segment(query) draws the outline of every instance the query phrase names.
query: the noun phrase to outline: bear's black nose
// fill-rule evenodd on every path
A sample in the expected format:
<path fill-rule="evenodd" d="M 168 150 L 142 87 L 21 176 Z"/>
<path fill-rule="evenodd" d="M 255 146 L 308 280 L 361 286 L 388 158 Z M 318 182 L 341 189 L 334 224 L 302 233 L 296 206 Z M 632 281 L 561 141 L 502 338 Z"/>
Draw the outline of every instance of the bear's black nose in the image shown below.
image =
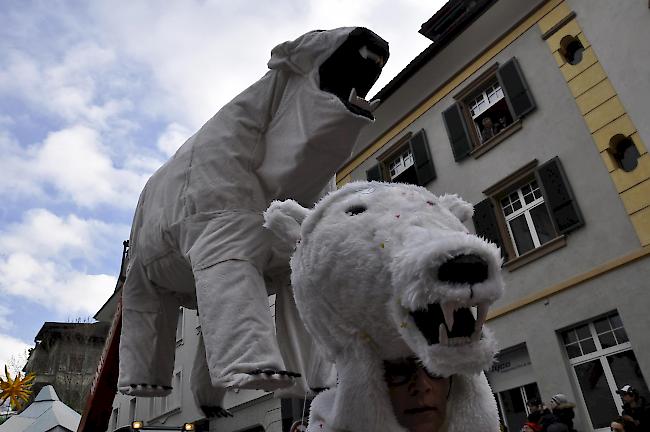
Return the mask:
<path fill-rule="evenodd" d="M 486 261 L 482 258 L 473 254 L 459 255 L 447 261 L 440 266 L 438 272 L 438 279 L 441 281 L 462 284 L 474 284 L 482 282 L 486 280 L 488 276 L 488 267 Z"/>

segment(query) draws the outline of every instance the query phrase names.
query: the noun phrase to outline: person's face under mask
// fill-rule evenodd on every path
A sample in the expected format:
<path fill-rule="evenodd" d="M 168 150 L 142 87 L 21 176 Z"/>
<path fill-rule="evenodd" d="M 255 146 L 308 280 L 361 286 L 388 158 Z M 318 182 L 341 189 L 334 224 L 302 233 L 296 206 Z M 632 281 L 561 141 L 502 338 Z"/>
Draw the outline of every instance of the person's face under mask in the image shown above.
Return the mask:
<path fill-rule="evenodd" d="M 389 389 L 389 393 L 395 415 L 399 423 L 411 432 L 437 432 L 445 421 L 447 401 L 450 388 L 450 379 L 431 376 L 413 357 L 400 361 L 384 362 L 385 368 L 385 379 Z"/>

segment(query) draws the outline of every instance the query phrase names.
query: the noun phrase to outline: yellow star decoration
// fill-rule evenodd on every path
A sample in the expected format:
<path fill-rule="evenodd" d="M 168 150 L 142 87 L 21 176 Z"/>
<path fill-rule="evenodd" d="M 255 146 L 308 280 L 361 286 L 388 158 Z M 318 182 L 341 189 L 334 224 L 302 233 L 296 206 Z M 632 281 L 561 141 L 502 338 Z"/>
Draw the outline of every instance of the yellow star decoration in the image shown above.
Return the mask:
<path fill-rule="evenodd" d="M 6 380 L 0 376 L 0 404 L 3 404 L 8 398 L 10 401 L 10 405 L 12 409 L 17 410 L 21 408 L 23 404 L 28 401 L 32 392 L 31 389 L 35 375 L 34 373 L 30 373 L 23 377 L 18 372 L 14 378 L 12 378 L 8 370 L 7 366 L 5 366 L 5 374 Z"/>

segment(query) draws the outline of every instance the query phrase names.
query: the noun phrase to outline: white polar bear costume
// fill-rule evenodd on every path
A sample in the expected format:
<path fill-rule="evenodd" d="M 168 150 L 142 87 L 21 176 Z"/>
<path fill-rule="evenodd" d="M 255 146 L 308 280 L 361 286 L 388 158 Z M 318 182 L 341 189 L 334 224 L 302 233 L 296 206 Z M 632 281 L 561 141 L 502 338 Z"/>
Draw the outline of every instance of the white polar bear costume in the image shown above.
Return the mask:
<path fill-rule="evenodd" d="M 198 387 L 207 381 L 217 388 L 235 387 L 271 390 L 291 386 L 298 374 L 287 369 L 306 373 L 311 386 L 322 387 L 333 369 L 313 352 L 288 290 L 289 249 L 274 240 L 274 235 L 264 228 L 262 213 L 274 199 L 292 198 L 307 206 L 317 200 L 339 166 L 348 158 L 362 128 L 373 121 L 371 104 L 362 99 L 377 79 L 388 56 L 388 43 L 367 29 L 354 27 L 312 32 L 274 47 L 269 64 L 270 71 L 220 110 L 149 179 L 139 199 L 130 236 L 129 263 L 123 291 L 123 323 L 120 348 L 119 391 L 137 396 L 161 396 L 169 394 L 174 363 L 176 318 L 179 306 L 198 308 L 203 342 L 193 372 Z M 266 295 L 279 288 L 278 315 L 279 346 Z M 198 389 L 202 399 L 216 393 L 209 388 Z"/>
<path fill-rule="evenodd" d="M 338 370 L 338 386 L 317 395 L 312 404 L 309 431 L 354 432 L 406 432 L 395 417 L 384 378 L 384 361 L 416 356 L 430 373 L 441 376 L 453 376 L 444 430 L 448 432 L 497 432 L 499 428 L 496 403 L 482 370 L 491 365 L 497 344 L 484 324 L 489 306 L 502 294 L 503 284 L 500 272 L 501 258 L 497 246 L 467 232 L 462 222 L 473 214 L 472 206 L 455 195 L 435 196 L 422 187 L 374 182 L 355 182 L 329 194 L 310 211 L 290 200 L 273 203 L 265 213 L 265 225 L 296 248 L 291 260 L 291 280 L 298 309 L 307 329 Z"/>

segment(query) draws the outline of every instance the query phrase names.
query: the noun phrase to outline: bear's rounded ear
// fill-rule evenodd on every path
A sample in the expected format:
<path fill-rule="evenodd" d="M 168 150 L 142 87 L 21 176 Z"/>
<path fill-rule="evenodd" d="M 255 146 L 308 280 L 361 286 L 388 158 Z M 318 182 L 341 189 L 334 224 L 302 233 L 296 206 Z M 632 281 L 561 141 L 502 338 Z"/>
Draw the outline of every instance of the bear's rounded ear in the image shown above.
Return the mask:
<path fill-rule="evenodd" d="M 295 244 L 300 238 L 300 226 L 311 210 L 309 210 L 299 205 L 296 201 L 289 200 L 283 201 L 273 201 L 269 207 L 264 213 L 264 217 L 265 221 L 264 226 L 272 231 L 276 236 L 284 241 L 288 244 Z"/>
<path fill-rule="evenodd" d="M 465 201 L 456 194 L 446 194 L 439 197 L 438 201 L 440 205 L 448 209 L 453 214 L 462 222 L 467 221 L 473 215 L 474 211 L 473 206 L 469 203 Z"/>

